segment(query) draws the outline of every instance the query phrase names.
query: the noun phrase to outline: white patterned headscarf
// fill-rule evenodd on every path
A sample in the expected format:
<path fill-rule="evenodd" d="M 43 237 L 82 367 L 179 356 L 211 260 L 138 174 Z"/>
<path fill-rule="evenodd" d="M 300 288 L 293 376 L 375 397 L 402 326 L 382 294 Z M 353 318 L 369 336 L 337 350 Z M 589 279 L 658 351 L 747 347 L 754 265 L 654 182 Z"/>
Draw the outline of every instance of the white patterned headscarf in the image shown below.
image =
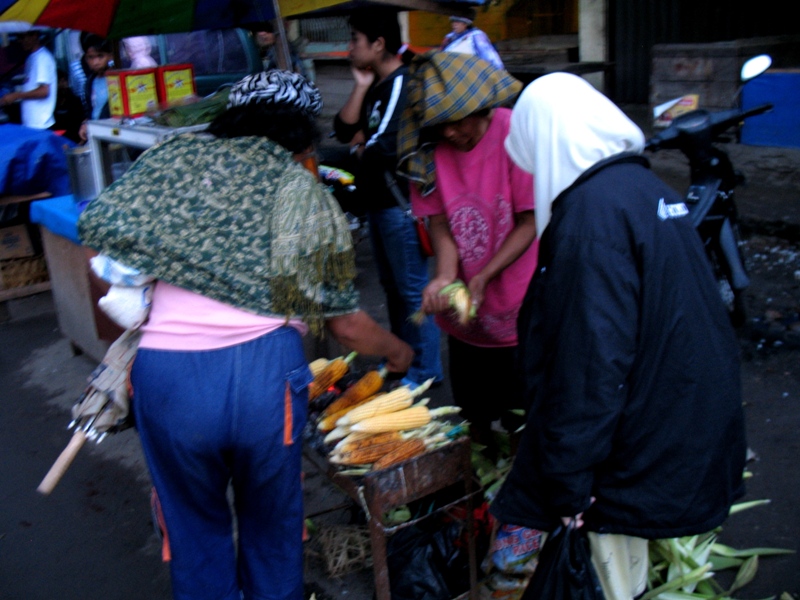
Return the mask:
<path fill-rule="evenodd" d="M 314 84 L 298 73 L 275 69 L 247 76 L 232 86 L 228 100 L 228 108 L 254 103 L 262 103 L 296 107 L 315 117 L 320 115 L 322 108 L 322 99 L 320 91 Z"/>
<path fill-rule="evenodd" d="M 584 172 L 598 162 L 619 153 L 626 152 L 642 153 L 645 144 L 644 134 L 617 106 L 585 80 L 575 75 L 564 73 L 553 73 L 534 80 L 523 91 L 513 109 L 509 134 L 505 142 L 505 147 L 512 160 L 522 169 L 534 175 L 535 210 L 538 237 L 550 221 L 552 202 Z"/>

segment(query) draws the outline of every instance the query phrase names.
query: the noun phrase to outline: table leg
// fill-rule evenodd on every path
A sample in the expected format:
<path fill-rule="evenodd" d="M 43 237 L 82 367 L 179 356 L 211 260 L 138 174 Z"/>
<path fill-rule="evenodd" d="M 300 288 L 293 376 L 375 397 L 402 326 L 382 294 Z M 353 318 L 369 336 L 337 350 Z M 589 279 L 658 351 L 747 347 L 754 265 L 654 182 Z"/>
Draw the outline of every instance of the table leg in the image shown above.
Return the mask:
<path fill-rule="evenodd" d="M 368 525 L 370 534 L 374 576 L 376 595 L 376 600 L 391 600 L 391 593 L 388 566 L 387 563 L 387 543 L 385 534 L 382 527 L 376 520 L 374 516 L 370 516 Z M 371 508 L 370 512 L 374 515 Z"/>

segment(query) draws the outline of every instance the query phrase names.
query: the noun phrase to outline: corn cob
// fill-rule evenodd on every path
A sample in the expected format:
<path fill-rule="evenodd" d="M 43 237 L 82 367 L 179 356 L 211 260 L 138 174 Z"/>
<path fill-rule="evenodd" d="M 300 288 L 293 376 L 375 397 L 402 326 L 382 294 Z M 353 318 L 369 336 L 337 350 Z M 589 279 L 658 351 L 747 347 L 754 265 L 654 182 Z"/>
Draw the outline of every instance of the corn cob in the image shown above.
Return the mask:
<path fill-rule="evenodd" d="M 380 414 L 376 416 L 367 418 L 352 425 L 337 426 L 337 428 L 348 432 L 352 431 L 378 433 L 389 431 L 402 431 L 417 428 L 425 425 L 435 418 L 450 414 L 454 414 L 460 411 L 460 407 L 448 406 L 435 409 L 429 409 L 423 405 L 415 405 L 409 408 L 392 413 Z"/>
<path fill-rule="evenodd" d="M 351 432 L 346 436 L 338 441 L 334 447 L 332 451 L 335 451 L 344 446 L 345 444 L 374 437 L 375 434 L 360 432 Z"/>
<path fill-rule="evenodd" d="M 333 442 L 341 439 L 347 436 L 351 431 L 349 426 L 344 427 L 337 427 L 327 433 L 327 434 L 323 440 L 324 444 L 329 444 Z"/>
<path fill-rule="evenodd" d="M 329 359 L 325 358 L 319 358 L 309 363 L 309 368 L 311 371 L 313 376 L 316 378 L 329 363 Z"/>
<path fill-rule="evenodd" d="M 455 312 L 461 325 L 466 325 L 470 320 L 476 316 L 476 308 L 472 301 L 470 292 L 462 280 L 457 280 L 445 287 L 439 292 L 442 295 L 447 295 L 449 298 L 449 305 Z"/>
<path fill-rule="evenodd" d="M 350 411 L 364 403 L 366 403 L 377 397 L 377 395 L 363 399 L 361 402 L 352 406 L 328 415 L 327 416 L 323 410 L 322 416 L 317 424 L 318 431 L 327 432 L 336 427 L 337 421 L 345 416 Z"/>
<path fill-rule="evenodd" d="M 396 447 L 385 454 L 373 462 L 372 470 L 380 470 L 399 463 L 424 453 L 427 447 L 426 443 L 422 439 L 414 438 L 403 441 Z"/>
<path fill-rule="evenodd" d="M 343 358 L 340 357 L 330 361 L 329 363 L 312 382 L 309 387 L 309 400 L 313 400 L 342 378 L 347 372 L 350 364 L 357 354 L 356 352 L 351 352 L 347 357 Z"/>
<path fill-rule="evenodd" d="M 405 445 L 408 441 L 398 440 L 382 443 L 346 452 L 339 453 L 332 455 L 329 459 L 331 463 L 345 465 L 358 465 L 371 464 L 400 447 Z"/>
<path fill-rule="evenodd" d="M 434 420 L 424 426 L 405 431 L 392 431 L 375 434 L 365 432 L 353 431 L 337 442 L 332 452 L 342 451 L 346 445 L 348 450 L 353 449 L 360 443 L 367 445 L 400 439 L 404 440 L 412 438 L 419 438 L 427 440 L 448 440 L 458 436 L 459 432 L 463 429 L 458 426 L 451 426 L 441 421 Z M 452 437 L 449 432 L 456 432 Z M 440 437 L 446 432 L 445 438 Z"/>
<path fill-rule="evenodd" d="M 402 386 L 385 394 L 381 394 L 372 400 L 357 407 L 345 414 L 342 418 L 337 421 L 337 425 L 351 425 L 367 418 L 408 408 L 413 404 L 415 398 L 427 390 L 434 380 L 430 379 L 413 390 L 406 386 Z"/>
<path fill-rule="evenodd" d="M 387 371 L 385 366 L 378 370 L 372 370 L 367 373 L 351 386 L 344 391 L 339 398 L 330 405 L 323 413 L 326 416 L 358 404 L 363 400 L 379 392 L 383 384 Z"/>
<path fill-rule="evenodd" d="M 452 283 L 442 288 L 438 294 L 448 296 L 449 307 L 456 313 L 458 321 L 461 325 L 465 325 L 478 314 L 476 307 L 473 303 L 469 290 L 464 282 L 460 280 L 457 280 Z M 409 318 L 415 325 L 420 325 L 424 322 L 426 315 L 421 310 L 412 314 Z"/>
<path fill-rule="evenodd" d="M 395 441 L 400 441 L 404 439 L 399 432 L 385 432 L 377 434 L 366 434 L 358 432 L 353 432 L 338 442 L 334 448 L 334 453 L 342 453 L 349 452 L 374 445 Z"/>

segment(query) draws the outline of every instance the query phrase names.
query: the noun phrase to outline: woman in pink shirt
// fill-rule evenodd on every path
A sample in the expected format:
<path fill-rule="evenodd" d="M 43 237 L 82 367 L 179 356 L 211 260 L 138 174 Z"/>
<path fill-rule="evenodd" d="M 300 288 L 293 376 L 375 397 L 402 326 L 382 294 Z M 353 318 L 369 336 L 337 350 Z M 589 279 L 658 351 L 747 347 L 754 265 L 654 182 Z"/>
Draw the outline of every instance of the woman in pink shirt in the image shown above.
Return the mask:
<path fill-rule="evenodd" d="M 514 99 L 522 84 L 479 58 L 442 52 L 415 61 L 409 91 L 410 100 L 401 125 L 401 139 L 407 144 L 400 170 L 418 184 L 410 186 L 413 213 L 427 218 L 436 258 L 436 274 L 423 292 L 423 311 L 436 314 L 439 327 L 448 334 L 450 378 L 455 402 L 463 407 L 474 440 L 490 447 L 490 455 L 497 454 L 491 424 L 498 420 L 510 432 L 523 423 L 509 409 L 522 408 L 514 373 L 517 314 L 536 263 L 537 249 L 532 176 L 518 168 L 502 150 L 509 128 L 511 109 L 500 107 Z M 462 325 L 440 290 L 457 280 L 467 283 L 477 316 Z M 420 133 L 415 141 L 407 142 L 414 128 Z"/>

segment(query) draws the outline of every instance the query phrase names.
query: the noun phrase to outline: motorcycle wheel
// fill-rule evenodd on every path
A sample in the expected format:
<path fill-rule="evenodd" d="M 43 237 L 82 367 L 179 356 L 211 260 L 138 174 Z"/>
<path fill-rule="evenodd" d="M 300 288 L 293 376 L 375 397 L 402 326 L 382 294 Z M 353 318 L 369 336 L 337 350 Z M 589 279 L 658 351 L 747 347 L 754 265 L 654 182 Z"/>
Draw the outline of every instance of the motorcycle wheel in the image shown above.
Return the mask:
<path fill-rule="evenodd" d="M 727 278 L 716 269 L 718 287 L 722 298 L 730 317 L 733 326 L 737 328 L 743 326 L 746 320 L 746 312 L 744 303 L 743 292 L 733 290 Z"/>
<path fill-rule="evenodd" d="M 713 248 L 706 247 L 721 297 L 730 317 L 732 323 L 734 327 L 738 328 L 744 325 L 746 320 L 746 311 L 744 299 L 744 290 L 735 290 L 731 284 L 730 276 L 722 266 L 722 262 Z M 741 244 L 738 228 L 734 228 L 737 244 Z M 742 258 L 742 264 L 744 264 L 743 256 Z"/>

